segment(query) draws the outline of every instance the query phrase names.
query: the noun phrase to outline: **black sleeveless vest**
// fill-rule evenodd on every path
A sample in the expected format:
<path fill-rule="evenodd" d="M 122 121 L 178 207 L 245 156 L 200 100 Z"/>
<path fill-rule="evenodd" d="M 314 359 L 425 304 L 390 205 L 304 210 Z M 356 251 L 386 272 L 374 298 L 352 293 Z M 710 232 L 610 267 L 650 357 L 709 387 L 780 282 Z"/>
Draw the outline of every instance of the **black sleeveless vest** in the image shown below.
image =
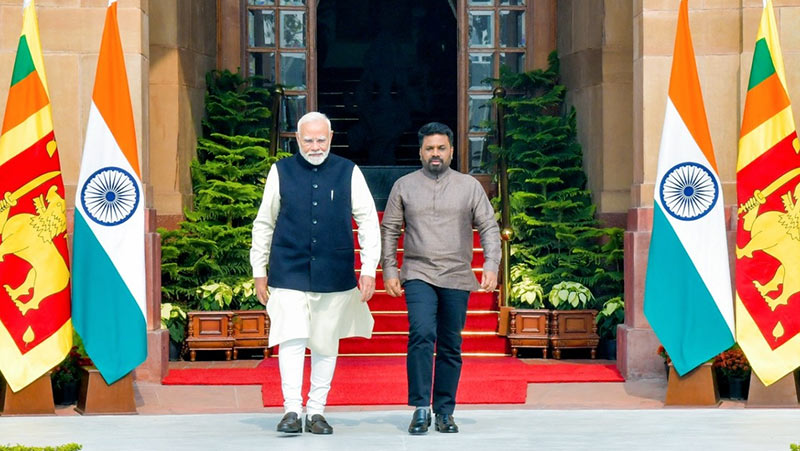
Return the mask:
<path fill-rule="evenodd" d="M 322 164 L 314 166 L 297 154 L 290 158 L 280 160 L 276 163 L 279 176 L 280 208 L 272 240 L 269 262 L 269 286 L 312 292 L 331 292 L 346 291 L 356 286 L 354 244 L 352 222 L 351 187 L 352 172 L 355 165 L 349 160 L 330 154 Z"/>

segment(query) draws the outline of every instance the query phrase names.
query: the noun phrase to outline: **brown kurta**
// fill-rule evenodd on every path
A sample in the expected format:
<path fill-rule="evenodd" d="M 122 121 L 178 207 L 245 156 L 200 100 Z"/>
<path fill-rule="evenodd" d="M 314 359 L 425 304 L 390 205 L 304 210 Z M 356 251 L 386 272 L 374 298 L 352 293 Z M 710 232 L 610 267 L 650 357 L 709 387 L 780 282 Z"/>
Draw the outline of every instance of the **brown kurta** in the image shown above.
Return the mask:
<path fill-rule="evenodd" d="M 413 279 L 418 279 L 439 287 L 475 291 L 480 287 L 470 266 L 473 256 L 473 227 L 478 230 L 485 257 L 484 270 L 497 272 L 501 256 L 499 230 L 491 204 L 479 182 L 472 177 L 447 168 L 442 174 L 435 175 L 422 168 L 399 179 L 393 186 L 381 223 L 382 241 L 382 263 L 384 279 L 398 278 L 403 282 Z M 404 219 L 405 223 L 404 251 L 402 266 L 398 275 L 397 246 Z"/>

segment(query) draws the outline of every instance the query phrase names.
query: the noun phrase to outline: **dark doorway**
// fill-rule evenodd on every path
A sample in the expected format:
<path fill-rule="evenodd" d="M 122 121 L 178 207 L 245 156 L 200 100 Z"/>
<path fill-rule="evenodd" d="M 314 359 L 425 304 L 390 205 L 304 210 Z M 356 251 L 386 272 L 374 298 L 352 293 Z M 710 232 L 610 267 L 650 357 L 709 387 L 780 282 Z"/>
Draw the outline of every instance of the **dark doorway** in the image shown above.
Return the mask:
<path fill-rule="evenodd" d="M 317 46 L 318 102 L 319 110 L 331 117 L 334 134 L 332 151 L 365 166 L 419 165 L 417 131 L 421 125 L 431 121 L 443 122 L 456 131 L 457 111 L 457 23 L 453 2 L 446 0 L 320 0 L 317 13 Z"/>

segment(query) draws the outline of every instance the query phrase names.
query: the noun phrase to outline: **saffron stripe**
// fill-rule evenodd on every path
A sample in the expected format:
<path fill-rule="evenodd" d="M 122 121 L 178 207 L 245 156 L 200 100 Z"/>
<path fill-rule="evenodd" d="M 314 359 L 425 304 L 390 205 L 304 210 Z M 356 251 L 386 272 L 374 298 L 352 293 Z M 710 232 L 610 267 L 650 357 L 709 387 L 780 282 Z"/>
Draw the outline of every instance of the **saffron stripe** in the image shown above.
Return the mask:
<path fill-rule="evenodd" d="M 93 101 L 110 130 L 120 148 L 139 178 L 141 179 L 138 160 L 132 108 L 130 97 L 117 95 L 128 92 L 128 82 L 117 22 L 117 3 L 108 6 L 100 50 L 93 95 Z"/>
<path fill-rule="evenodd" d="M 11 86 L 8 95 L 8 105 L 0 133 L 4 133 L 22 123 L 29 117 L 35 114 L 44 107 L 49 104 L 49 100 L 36 71 L 32 71 L 24 78 Z"/>
<path fill-rule="evenodd" d="M 696 63 L 688 20 L 688 7 L 686 2 L 681 2 L 674 51 L 673 62 L 669 88 L 669 96 L 694 139 L 714 170 L 718 173 L 716 162 L 707 122 L 703 99 L 696 67 Z"/>
<path fill-rule="evenodd" d="M 777 75 L 774 73 L 768 77 L 747 92 L 740 135 L 742 137 L 790 105 L 790 101 Z"/>
<path fill-rule="evenodd" d="M 0 165 L 20 154 L 53 131 L 53 127 L 51 109 L 51 105 L 48 104 L 34 115 L 30 116 L 23 122 L 0 136 Z"/>
<path fill-rule="evenodd" d="M 737 171 L 740 170 L 750 164 L 759 157 L 795 131 L 795 126 L 790 104 L 789 104 L 785 109 L 761 124 L 745 136 L 742 136 L 739 141 L 739 153 L 737 163 Z"/>

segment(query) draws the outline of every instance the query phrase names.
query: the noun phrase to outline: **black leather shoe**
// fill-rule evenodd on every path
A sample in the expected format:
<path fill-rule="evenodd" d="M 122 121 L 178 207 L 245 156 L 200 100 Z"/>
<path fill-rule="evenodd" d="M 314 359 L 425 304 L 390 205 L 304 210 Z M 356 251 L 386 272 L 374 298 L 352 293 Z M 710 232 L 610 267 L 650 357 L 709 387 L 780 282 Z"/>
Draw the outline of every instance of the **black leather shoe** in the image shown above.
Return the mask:
<path fill-rule="evenodd" d="M 315 434 L 320 434 L 327 435 L 333 433 L 333 428 L 331 427 L 323 416 L 319 414 L 314 414 L 310 419 L 306 414 L 305 425 L 305 432 L 309 432 Z"/>
<path fill-rule="evenodd" d="M 277 426 L 277 431 L 284 433 L 302 433 L 302 423 L 297 413 L 293 412 L 287 412 L 283 417 Z"/>
<path fill-rule="evenodd" d="M 448 414 L 436 414 L 435 429 L 440 432 L 445 433 L 455 433 L 459 432 L 458 426 L 455 423 L 452 415 Z"/>
<path fill-rule="evenodd" d="M 429 409 L 425 408 L 419 408 L 414 411 L 411 422 L 408 429 L 409 434 L 414 435 L 421 435 L 426 434 L 431 423 L 431 414 Z"/>

